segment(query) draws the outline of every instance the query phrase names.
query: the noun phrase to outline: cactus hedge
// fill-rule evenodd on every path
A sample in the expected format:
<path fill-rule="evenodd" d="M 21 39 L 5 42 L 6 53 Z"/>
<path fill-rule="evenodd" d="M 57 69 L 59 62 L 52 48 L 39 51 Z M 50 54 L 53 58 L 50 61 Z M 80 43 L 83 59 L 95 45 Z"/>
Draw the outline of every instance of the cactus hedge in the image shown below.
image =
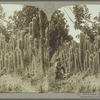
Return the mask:
<path fill-rule="evenodd" d="M 13 29 L 9 42 L 6 42 L 5 37 L 1 32 L 0 37 L 0 70 L 3 70 L 1 69 L 6 68 L 6 72 L 9 73 L 14 72 L 18 73 L 20 72 L 26 74 L 37 76 L 38 74 L 43 75 L 48 75 L 48 71 L 50 64 L 50 56 L 49 58 L 50 51 L 49 42 L 50 38 L 49 27 L 49 22 L 45 29 L 44 25 L 44 16 L 42 11 L 40 9 L 39 12 L 39 16 L 33 18 L 29 25 L 29 30 L 27 34 L 25 30 L 16 30 L 16 26 L 14 25 L 13 24 Z M 57 54 L 61 59 L 62 64 L 67 72 L 70 73 L 72 73 L 80 71 L 85 71 L 89 69 L 92 74 L 94 74 L 100 71 L 100 25 L 98 25 L 97 30 L 97 36 L 95 36 L 95 39 L 92 43 L 90 40 L 89 36 L 86 35 L 88 34 L 80 33 L 80 43 L 75 42 L 77 41 L 71 40 L 70 42 L 64 41 L 63 43 L 63 39 L 61 36 L 61 45 L 59 46 L 57 45 L 56 47 L 58 48 L 56 52 Z"/>
<path fill-rule="evenodd" d="M 13 28 L 12 34 L 11 34 L 9 42 L 6 42 L 5 37 L 3 34 L 0 34 L 0 70 L 2 70 L 5 66 L 7 74 L 8 73 L 13 72 L 19 73 L 19 72 L 36 76 L 39 74 L 43 73 L 44 75 L 47 72 L 49 59 L 49 30 L 48 32 L 49 26 L 48 28 L 49 24 L 45 29 L 44 26 L 44 22 L 43 17 L 44 19 L 43 13 L 40 9 L 39 12 L 39 17 L 33 17 L 32 22 L 30 22 L 29 26 L 29 30 L 27 34 L 25 30 L 16 31 L 16 27 L 14 24 L 12 28 Z M 47 61 L 47 64 L 44 62 Z"/>
<path fill-rule="evenodd" d="M 62 37 L 61 40 L 62 45 L 58 47 L 58 49 L 56 53 L 57 53 L 57 55 L 61 60 L 62 66 L 63 64 L 65 65 L 65 69 L 67 73 L 73 73 L 74 75 L 74 72 L 82 71 L 80 72 L 87 71 L 89 69 L 91 74 L 95 74 L 99 72 L 100 70 L 100 25 L 98 25 L 97 30 L 97 35 L 95 36 L 95 40 L 92 42 L 91 42 L 89 37 L 88 35 L 84 33 L 80 33 L 80 41 L 78 44 L 76 41 L 72 40 L 68 42 L 66 42 L 66 41 L 62 43 Z M 64 56 L 63 59 L 62 61 L 62 56 Z M 56 56 L 55 57 L 56 59 Z"/>

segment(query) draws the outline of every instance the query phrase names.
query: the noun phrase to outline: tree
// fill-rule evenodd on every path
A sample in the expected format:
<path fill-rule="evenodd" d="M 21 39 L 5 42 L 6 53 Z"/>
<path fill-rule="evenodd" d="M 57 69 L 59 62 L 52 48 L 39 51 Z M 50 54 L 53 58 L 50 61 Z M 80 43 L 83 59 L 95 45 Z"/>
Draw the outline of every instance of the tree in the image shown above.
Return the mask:
<path fill-rule="evenodd" d="M 31 22 L 33 17 L 36 17 L 39 21 L 39 8 L 37 8 L 33 6 L 25 6 L 27 5 L 23 6 L 22 10 L 19 11 L 15 11 L 13 16 L 10 16 L 9 18 L 11 23 L 12 21 L 12 24 L 15 24 L 17 29 L 21 30 L 27 28 L 25 27 L 29 27 L 29 23 Z M 47 24 L 47 18 L 45 13 L 43 11 L 45 23 L 46 24 Z M 46 25 L 45 25 L 45 26 L 46 26 Z"/>
<path fill-rule="evenodd" d="M 5 14 L 2 6 L 0 4 L 0 34 L 1 32 L 4 36 L 5 34 L 5 36 L 7 43 L 9 40 L 9 36 L 8 31 L 6 25 L 7 23 L 8 25 L 8 22 L 5 18 Z"/>
<path fill-rule="evenodd" d="M 38 8 L 34 6 L 26 6 L 26 5 L 21 8 L 23 9 L 19 11 L 15 11 L 13 16 L 10 16 L 9 19 L 10 23 L 11 23 L 16 26 L 16 30 L 25 30 L 27 34 L 29 30 L 29 23 L 32 22 L 33 17 L 34 17 L 38 18 L 36 19 L 39 20 L 39 8 Z M 46 28 L 47 23 L 48 21 L 45 13 L 43 11 L 44 17 L 44 25 L 45 23 L 44 27 Z"/>
<path fill-rule="evenodd" d="M 0 31 L 2 34 L 5 30 L 5 28 L 3 24 L 4 24 L 4 19 L 5 21 L 4 17 L 5 19 L 5 14 L 3 10 L 3 8 L 0 4 Z"/>
<path fill-rule="evenodd" d="M 66 40 L 69 41 L 73 38 L 69 35 L 68 36 L 69 29 L 69 25 L 65 23 L 67 23 L 67 22 L 64 17 L 64 16 L 63 12 L 62 14 L 60 10 L 56 10 L 53 14 L 51 18 L 50 25 L 50 31 L 49 29 L 50 33 L 50 45 L 52 50 L 51 53 L 51 57 L 55 51 L 56 49 L 57 51 L 57 48 L 60 44 L 61 46 L 61 39 L 62 37 L 64 42 Z"/>
<path fill-rule="evenodd" d="M 0 4 L 0 26 L 2 23 L 2 21 L 5 21 L 5 14 L 2 6 Z"/>
<path fill-rule="evenodd" d="M 97 16 L 93 19 L 91 19 L 91 13 L 90 15 L 89 10 L 87 6 L 85 5 L 77 5 L 73 6 L 73 13 L 75 17 L 75 19 L 74 26 L 77 31 L 78 29 L 85 33 L 86 34 L 90 37 L 91 42 L 93 42 L 95 37 L 97 33 L 97 18 L 98 20 Z"/>
<path fill-rule="evenodd" d="M 37 16 L 38 12 L 39 9 L 33 6 L 25 6 L 27 5 L 23 6 L 22 10 L 18 11 L 15 11 L 13 16 L 10 16 L 11 21 L 12 19 L 13 24 L 15 24 L 17 29 L 21 30 L 26 27 L 28 27 L 30 22 L 31 22 L 33 17 L 36 16 Z"/>

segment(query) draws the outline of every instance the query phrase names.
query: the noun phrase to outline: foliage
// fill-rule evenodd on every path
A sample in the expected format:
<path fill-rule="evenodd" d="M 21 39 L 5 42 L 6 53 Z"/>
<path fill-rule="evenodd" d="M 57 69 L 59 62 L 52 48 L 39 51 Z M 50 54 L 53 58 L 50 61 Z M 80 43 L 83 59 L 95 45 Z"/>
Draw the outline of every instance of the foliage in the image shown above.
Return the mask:
<path fill-rule="evenodd" d="M 13 23 L 14 24 L 15 24 L 17 29 L 21 30 L 26 27 L 28 27 L 30 22 L 31 22 L 33 17 L 36 16 L 37 16 L 37 12 L 39 9 L 33 6 L 25 6 L 27 5 L 23 6 L 22 10 L 18 11 L 16 10 L 14 13 L 14 15 L 9 17 L 9 19 L 11 19 Z"/>
<path fill-rule="evenodd" d="M 8 21 L 5 19 L 6 15 L 4 12 L 3 8 L 0 4 L 0 34 L 1 32 L 4 36 L 5 35 L 7 43 L 9 39 L 8 28 L 6 26 L 7 23 L 8 25 Z"/>
<path fill-rule="evenodd" d="M 80 30 L 89 36 L 90 36 L 90 40 L 93 41 L 94 41 L 94 37 L 96 36 L 97 32 L 97 19 L 98 19 L 96 15 L 96 17 L 92 19 L 91 17 L 91 13 L 90 15 L 89 10 L 87 6 L 85 5 L 77 5 L 73 6 L 73 12 L 75 16 L 75 19 L 74 26 L 77 31 L 79 29 Z"/>
<path fill-rule="evenodd" d="M 0 24 L 1 26 L 3 19 L 4 21 L 5 15 L 5 14 L 3 10 L 3 8 L 0 4 Z"/>
<path fill-rule="evenodd" d="M 65 40 L 69 41 L 73 38 L 69 35 L 68 34 L 69 30 L 69 26 L 67 23 L 66 25 L 67 21 L 66 22 L 64 16 L 63 12 L 62 14 L 60 10 L 56 10 L 53 14 L 51 18 L 50 25 L 50 44 L 52 51 L 51 52 L 51 56 L 55 51 L 56 49 L 57 51 L 57 48 L 60 44 L 61 46 L 61 39 L 62 37 L 64 42 Z"/>
<path fill-rule="evenodd" d="M 3 24 L 3 21 L 5 17 L 5 14 L 3 10 L 3 8 L 0 4 L 0 32 L 6 31 L 5 30 L 5 28 Z"/>
<path fill-rule="evenodd" d="M 29 30 L 29 23 L 32 22 L 33 17 L 36 17 L 39 22 L 39 8 L 38 8 L 34 6 L 28 6 L 26 5 L 22 7 L 22 10 L 18 11 L 17 10 L 15 11 L 13 16 L 9 16 L 9 20 L 11 24 L 10 26 L 13 24 L 16 28 L 17 32 L 19 30 L 25 30 L 27 34 Z M 44 17 L 44 27 L 45 29 L 48 22 L 46 15 L 44 12 L 42 12 Z M 40 24 L 38 23 L 37 23 L 38 25 Z"/>

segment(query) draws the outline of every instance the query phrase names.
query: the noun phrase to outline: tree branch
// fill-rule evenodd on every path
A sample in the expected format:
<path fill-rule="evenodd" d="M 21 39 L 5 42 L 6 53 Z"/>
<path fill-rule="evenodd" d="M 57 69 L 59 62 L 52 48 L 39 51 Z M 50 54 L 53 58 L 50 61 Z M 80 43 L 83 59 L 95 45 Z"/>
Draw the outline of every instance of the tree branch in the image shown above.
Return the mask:
<path fill-rule="evenodd" d="M 69 5 L 69 8 L 73 15 L 73 11 L 70 7 Z"/>
<path fill-rule="evenodd" d="M 9 24 L 10 24 L 10 22 L 2 18 L 0 19 Z"/>
<path fill-rule="evenodd" d="M 68 14 L 66 10 L 64 9 L 65 12 L 73 24 L 74 24 L 74 22 Z"/>
<path fill-rule="evenodd" d="M 84 19 L 87 21 L 92 23 L 93 24 L 95 23 L 87 19 Z"/>
<path fill-rule="evenodd" d="M 95 23 L 88 19 L 84 19 L 87 21 L 92 23 L 93 24 Z M 73 15 L 74 15 L 72 10 L 69 6 L 69 8 Z M 67 12 L 67 14 L 68 14 L 68 13 Z"/>

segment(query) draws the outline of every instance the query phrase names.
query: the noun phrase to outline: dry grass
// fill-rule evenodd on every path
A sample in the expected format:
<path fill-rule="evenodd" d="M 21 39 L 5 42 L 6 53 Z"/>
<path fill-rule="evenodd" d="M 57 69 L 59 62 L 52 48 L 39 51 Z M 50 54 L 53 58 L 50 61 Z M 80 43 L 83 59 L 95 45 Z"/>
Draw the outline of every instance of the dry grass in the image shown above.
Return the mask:
<path fill-rule="evenodd" d="M 5 93 L 10 92 L 33 92 L 37 93 L 40 92 L 40 84 L 37 84 L 36 79 L 34 82 L 32 79 L 28 78 L 26 79 L 21 76 L 15 75 L 4 75 L 0 77 L 0 92 L 3 93 L 7 92 Z"/>
<path fill-rule="evenodd" d="M 74 75 L 67 79 L 61 80 L 57 80 L 51 84 L 50 92 L 57 93 L 100 93 L 100 75 L 96 76 L 87 76 L 83 81 L 82 76 L 85 74 L 83 73 L 76 73 L 78 74 Z"/>
<path fill-rule="evenodd" d="M 57 81 L 52 81 L 49 85 L 50 85 L 49 88 L 49 92 L 58 93 L 100 93 L 100 75 L 96 76 L 88 76 L 83 80 L 82 78 L 84 74 L 85 73 L 77 73 L 76 75 L 72 75 L 71 77 L 67 79 L 68 78 L 61 80 L 63 79 L 55 80 Z M 13 74 L 15 75 L 4 75 L 0 77 L 0 91 L 1 93 L 14 92 L 18 93 L 19 92 L 24 92 L 22 93 L 26 92 L 30 93 L 30 92 L 34 93 L 32 92 L 39 93 L 44 92 L 48 92 L 48 84 L 47 86 L 48 82 L 48 77 L 44 78 L 44 80 L 37 79 L 27 78 L 20 76 Z M 44 85 L 43 86 L 43 87 L 40 86 Z M 44 81 L 43 83 L 41 82 Z"/>

